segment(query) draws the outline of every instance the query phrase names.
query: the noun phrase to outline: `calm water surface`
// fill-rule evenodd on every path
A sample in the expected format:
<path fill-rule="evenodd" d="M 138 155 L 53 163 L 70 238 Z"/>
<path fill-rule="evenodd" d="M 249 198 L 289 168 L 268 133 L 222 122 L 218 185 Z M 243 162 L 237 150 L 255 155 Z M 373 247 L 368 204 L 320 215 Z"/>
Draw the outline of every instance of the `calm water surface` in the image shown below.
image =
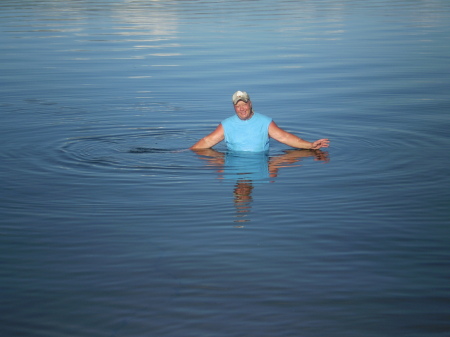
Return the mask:
<path fill-rule="evenodd" d="M 447 0 L 365 1 L 199 1 L 3 0 L 0 4 L 0 135 L 1 139 L 0 248 L 0 336 L 312 336 L 449 336 L 450 330 L 449 136 L 450 122 L 450 4 Z M 322 153 L 294 150 L 274 142 L 268 155 L 241 156 L 227 153 L 223 143 L 202 154 L 185 150 L 232 113 L 231 96 L 236 89 L 249 91 L 256 111 L 271 116 L 282 127 L 306 139 L 331 138 L 332 146 Z"/>

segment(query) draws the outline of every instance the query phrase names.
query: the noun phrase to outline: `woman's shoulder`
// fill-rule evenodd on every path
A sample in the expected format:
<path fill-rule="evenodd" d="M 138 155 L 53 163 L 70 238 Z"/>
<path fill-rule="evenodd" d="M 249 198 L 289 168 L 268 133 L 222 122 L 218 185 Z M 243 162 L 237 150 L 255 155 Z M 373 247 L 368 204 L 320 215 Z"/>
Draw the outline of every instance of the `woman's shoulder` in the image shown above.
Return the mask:
<path fill-rule="evenodd" d="M 262 121 L 270 123 L 272 120 L 272 118 L 263 114 L 259 113 L 256 113 L 255 111 L 254 115 L 259 119 Z"/>
<path fill-rule="evenodd" d="M 224 125 L 222 124 L 227 124 L 232 123 L 236 121 L 236 119 L 238 119 L 236 115 L 232 115 L 234 116 L 231 116 L 222 120 L 221 124 Z"/>

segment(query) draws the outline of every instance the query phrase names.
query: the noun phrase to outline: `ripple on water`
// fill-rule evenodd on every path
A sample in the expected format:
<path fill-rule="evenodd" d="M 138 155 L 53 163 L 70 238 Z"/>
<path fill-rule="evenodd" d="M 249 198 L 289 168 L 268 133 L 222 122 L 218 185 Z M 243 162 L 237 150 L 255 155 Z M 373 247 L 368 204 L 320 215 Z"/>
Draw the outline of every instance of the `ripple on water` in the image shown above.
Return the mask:
<path fill-rule="evenodd" d="M 180 153 L 188 150 L 181 144 L 186 136 L 185 130 L 163 129 L 152 130 L 115 134 L 85 137 L 72 138 L 63 143 L 59 149 L 58 162 L 66 168 L 74 170 L 98 170 L 99 168 L 103 170 L 119 170 L 122 172 L 140 170 L 149 173 L 152 171 L 167 172 L 165 173 L 189 169 L 186 156 L 181 156 Z M 164 147 L 159 145 L 164 143 Z"/>
<path fill-rule="evenodd" d="M 321 198 L 332 200 L 339 210 L 336 212 L 346 212 L 356 208 L 362 213 L 366 212 L 370 214 L 385 214 L 389 211 L 400 216 L 406 206 L 413 212 L 420 213 L 426 200 L 435 200 L 436 192 L 449 182 L 445 174 L 445 161 L 440 160 L 440 152 L 447 142 L 444 135 L 435 133 L 436 128 L 427 127 L 425 123 L 418 125 L 402 124 L 393 122 L 379 123 L 374 122 L 363 125 L 353 125 L 348 118 L 348 125 L 339 125 L 336 129 L 322 130 L 331 139 L 329 172 L 327 194 L 319 194 Z M 323 172 L 319 171 L 309 172 L 314 177 L 321 180 Z"/>

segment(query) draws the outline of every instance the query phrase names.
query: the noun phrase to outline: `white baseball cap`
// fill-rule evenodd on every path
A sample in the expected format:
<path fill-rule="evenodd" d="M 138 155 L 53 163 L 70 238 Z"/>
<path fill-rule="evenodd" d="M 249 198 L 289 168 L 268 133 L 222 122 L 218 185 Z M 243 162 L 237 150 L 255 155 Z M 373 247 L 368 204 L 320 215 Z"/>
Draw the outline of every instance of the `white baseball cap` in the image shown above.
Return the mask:
<path fill-rule="evenodd" d="M 235 106 L 240 100 L 241 100 L 247 103 L 250 99 L 250 98 L 247 92 L 243 91 L 237 91 L 233 94 L 232 99 L 232 101 Z"/>

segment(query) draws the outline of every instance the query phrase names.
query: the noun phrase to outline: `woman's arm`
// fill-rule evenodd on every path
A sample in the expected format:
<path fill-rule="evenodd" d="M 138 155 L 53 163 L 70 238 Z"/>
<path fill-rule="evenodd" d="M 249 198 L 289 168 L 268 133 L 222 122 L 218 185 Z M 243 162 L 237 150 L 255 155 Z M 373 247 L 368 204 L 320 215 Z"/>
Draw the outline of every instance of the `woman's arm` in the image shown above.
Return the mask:
<path fill-rule="evenodd" d="M 224 139 L 224 130 L 222 124 L 219 124 L 215 130 L 208 135 L 201 139 L 196 143 L 192 146 L 190 148 L 191 150 L 212 148 L 210 147 L 212 147 Z"/>
<path fill-rule="evenodd" d="M 300 138 L 300 137 L 294 135 L 278 127 L 275 122 L 272 121 L 269 126 L 269 136 L 274 139 L 282 143 L 295 148 L 308 149 L 312 149 L 314 150 L 329 146 L 329 139 L 320 139 L 313 142 L 309 142 Z"/>

